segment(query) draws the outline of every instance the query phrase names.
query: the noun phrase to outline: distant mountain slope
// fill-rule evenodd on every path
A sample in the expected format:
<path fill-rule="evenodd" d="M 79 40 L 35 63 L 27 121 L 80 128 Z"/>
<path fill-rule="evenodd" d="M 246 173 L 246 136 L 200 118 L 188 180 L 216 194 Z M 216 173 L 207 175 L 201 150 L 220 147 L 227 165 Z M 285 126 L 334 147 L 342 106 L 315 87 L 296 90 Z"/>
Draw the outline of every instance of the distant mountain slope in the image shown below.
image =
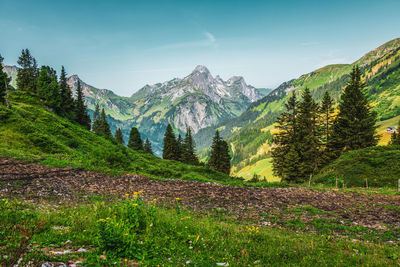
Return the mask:
<path fill-rule="evenodd" d="M 237 172 L 245 176 L 241 170 L 260 161 L 269 157 L 269 144 L 272 138 L 273 130 L 273 124 L 283 109 L 286 99 L 290 92 L 295 92 L 298 96 L 304 88 L 309 87 L 316 101 L 320 101 L 325 91 L 330 92 L 334 99 L 338 100 L 342 90 L 349 78 L 349 74 L 353 65 L 359 64 L 364 74 L 364 79 L 367 85 L 365 89 L 369 96 L 375 111 L 377 111 L 379 120 L 385 120 L 400 115 L 400 39 L 395 39 L 370 52 L 352 64 L 330 65 L 301 76 L 297 79 L 291 80 L 282 84 L 268 95 L 254 103 L 240 116 L 211 127 L 202 130 L 194 137 L 205 147 L 209 145 L 206 137 L 216 129 L 221 130 L 222 136 L 226 137 L 234 151 L 233 163 Z M 263 168 L 258 165 L 259 173 L 271 167 L 268 163 Z"/>
<path fill-rule="evenodd" d="M 112 91 L 104 89 L 98 89 L 81 81 L 84 94 L 89 108 L 92 113 L 97 102 L 105 110 L 113 131 L 120 127 L 126 140 L 132 125 L 138 128 L 144 138 L 149 138 L 154 146 L 154 150 L 159 153 L 162 147 L 163 134 L 168 123 L 171 123 L 177 132 L 183 133 L 188 125 L 196 133 L 201 129 L 218 123 L 223 120 L 239 116 L 251 103 L 260 99 L 267 93 L 269 89 L 260 89 L 247 85 L 242 76 L 235 76 L 225 81 L 218 76 L 214 78 L 206 67 L 198 65 L 191 74 L 182 79 L 178 78 L 162 83 L 147 85 L 130 97 L 123 97 L 115 95 Z M 69 85 L 75 89 L 79 76 L 73 75 L 68 80 Z"/>

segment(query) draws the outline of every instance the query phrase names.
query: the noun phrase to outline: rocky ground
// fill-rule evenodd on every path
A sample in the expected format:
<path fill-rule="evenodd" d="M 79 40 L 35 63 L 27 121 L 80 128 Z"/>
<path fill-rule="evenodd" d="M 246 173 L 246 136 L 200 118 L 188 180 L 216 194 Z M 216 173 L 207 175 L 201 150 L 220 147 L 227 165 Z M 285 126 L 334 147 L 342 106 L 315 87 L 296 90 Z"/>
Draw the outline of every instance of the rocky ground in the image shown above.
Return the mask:
<path fill-rule="evenodd" d="M 156 198 L 158 203 L 163 204 L 174 203 L 178 197 L 183 205 L 191 209 L 207 213 L 223 215 L 229 218 L 243 220 L 250 220 L 260 225 L 269 225 L 285 226 L 287 222 L 296 220 L 306 224 L 318 218 L 349 226 L 360 226 L 377 231 L 385 231 L 389 229 L 399 232 L 400 226 L 400 195 L 345 193 L 338 191 L 311 190 L 306 188 L 274 188 L 240 187 L 223 186 L 218 184 L 176 180 L 153 180 L 145 177 L 134 175 L 126 175 L 119 177 L 111 177 L 81 169 L 61 168 L 51 168 L 35 163 L 20 162 L 7 158 L 0 158 L 0 197 L 19 197 L 30 201 L 53 200 L 61 203 L 82 201 L 90 196 L 97 195 L 120 197 L 142 190 L 144 199 L 152 200 Z"/>

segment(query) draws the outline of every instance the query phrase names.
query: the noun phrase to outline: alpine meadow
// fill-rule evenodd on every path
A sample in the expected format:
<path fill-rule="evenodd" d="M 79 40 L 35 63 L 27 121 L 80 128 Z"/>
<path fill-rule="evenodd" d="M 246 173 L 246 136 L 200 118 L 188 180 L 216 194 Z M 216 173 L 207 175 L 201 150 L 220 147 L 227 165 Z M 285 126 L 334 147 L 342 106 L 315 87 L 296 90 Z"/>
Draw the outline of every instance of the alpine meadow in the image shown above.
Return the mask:
<path fill-rule="evenodd" d="M 366 0 L 324 2 L 306 1 L 153 1 L 26 1 L 1 0 L 0 8 L 0 266 L 74 267 L 79 266 L 400 266 L 400 31 L 400 2 L 393 0 L 372 1 Z"/>

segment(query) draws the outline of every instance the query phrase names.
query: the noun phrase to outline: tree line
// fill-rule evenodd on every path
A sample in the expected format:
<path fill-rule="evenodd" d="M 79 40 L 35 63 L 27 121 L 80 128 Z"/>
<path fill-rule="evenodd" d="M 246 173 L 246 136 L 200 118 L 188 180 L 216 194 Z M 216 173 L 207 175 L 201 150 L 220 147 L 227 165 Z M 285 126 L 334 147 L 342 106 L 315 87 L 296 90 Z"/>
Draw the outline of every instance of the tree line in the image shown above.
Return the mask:
<path fill-rule="evenodd" d="M 274 174 L 280 177 L 285 181 L 299 183 L 312 179 L 313 175 L 321 168 L 345 152 L 376 145 L 379 137 L 375 134 L 376 126 L 376 114 L 369 105 L 367 96 L 364 91 L 364 84 L 361 80 L 361 72 L 358 66 L 354 66 L 350 75 L 351 79 L 345 86 L 336 111 L 332 99 L 327 90 L 321 103 L 317 104 L 312 97 L 309 89 L 305 88 L 299 101 L 294 93 L 290 96 L 285 106 L 285 110 L 276 122 L 277 133 L 272 140 L 274 146 L 272 153 Z"/>

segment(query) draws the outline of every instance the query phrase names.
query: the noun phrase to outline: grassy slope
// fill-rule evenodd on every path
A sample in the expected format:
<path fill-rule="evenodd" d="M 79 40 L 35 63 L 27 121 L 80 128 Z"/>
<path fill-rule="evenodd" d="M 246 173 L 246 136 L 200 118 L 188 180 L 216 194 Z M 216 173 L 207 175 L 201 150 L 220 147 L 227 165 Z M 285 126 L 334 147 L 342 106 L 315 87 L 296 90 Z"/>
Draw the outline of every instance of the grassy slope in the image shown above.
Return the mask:
<path fill-rule="evenodd" d="M 400 115 L 400 39 L 395 39 L 370 52 L 360 59 L 354 64 L 360 64 L 364 71 L 366 77 L 368 77 L 366 90 L 370 96 L 371 102 L 378 114 L 378 118 L 381 120 L 380 125 L 384 125 L 391 123 L 391 119 Z M 250 108 L 247 113 L 251 112 L 256 113 L 255 119 L 241 128 L 239 131 L 232 132 L 228 137 L 228 141 L 239 148 L 234 154 L 242 161 L 234 162 L 236 169 L 235 175 L 239 174 L 244 177 L 248 176 L 249 170 L 254 167 L 258 170 L 257 174 L 267 173 L 271 166 L 265 159 L 269 157 L 267 149 L 262 156 L 259 153 L 261 148 L 266 146 L 269 142 L 265 138 L 266 129 L 272 125 L 270 118 L 274 116 L 283 109 L 287 95 L 283 95 L 275 99 L 260 102 Z M 352 65 L 348 64 L 342 64 L 340 65 L 330 65 L 317 70 L 302 76 L 286 85 L 284 89 L 290 91 L 295 91 L 298 96 L 305 87 L 310 88 L 315 99 L 320 100 L 325 90 L 329 91 L 333 97 L 337 100 L 344 85 L 348 74 L 351 70 Z M 382 138 L 379 144 L 387 144 L 388 136 L 382 129 L 379 129 Z M 254 157 L 256 154 L 261 162 L 245 161 Z M 258 138 L 260 137 L 264 138 L 264 142 Z M 251 134 L 251 138 L 247 137 Z M 240 149 L 242 147 L 247 149 Z"/>
<path fill-rule="evenodd" d="M 377 146 L 350 152 L 344 154 L 332 163 L 322 169 L 320 173 L 316 177 L 315 182 L 319 183 L 323 183 L 327 185 L 335 185 L 337 178 L 340 185 L 343 183 L 349 187 L 362 187 L 366 186 L 366 180 L 368 180 L 368 186 L 380 187 L 384 186 L 391 187 L 397 187 L 397 182 L 400 176 L 400 169 L 399 165 L 400 159 L 400 146 Z"/>
<path fill-rule="evenodd" d="M 63 166 L 70 165 L 76 167 L 83 167 L 87 169 L 116 174 L 128 173 L 134 173 L 156 178 L 171 178 L 206 181 L 233 181 L 227 176 L 204 167 L 191 166 L 172 161 L 163 160 L 149 154 L 133 151 L 95 134 L 54 114 L 46 109 L 35 99 L 23 93 L 15 91 L 10 96 L 12 109 L 8 110 L 0 104 L 0 154 L 8 156 L 17 156 L 29 159 L 41 159 L 44 164 Z"/>

